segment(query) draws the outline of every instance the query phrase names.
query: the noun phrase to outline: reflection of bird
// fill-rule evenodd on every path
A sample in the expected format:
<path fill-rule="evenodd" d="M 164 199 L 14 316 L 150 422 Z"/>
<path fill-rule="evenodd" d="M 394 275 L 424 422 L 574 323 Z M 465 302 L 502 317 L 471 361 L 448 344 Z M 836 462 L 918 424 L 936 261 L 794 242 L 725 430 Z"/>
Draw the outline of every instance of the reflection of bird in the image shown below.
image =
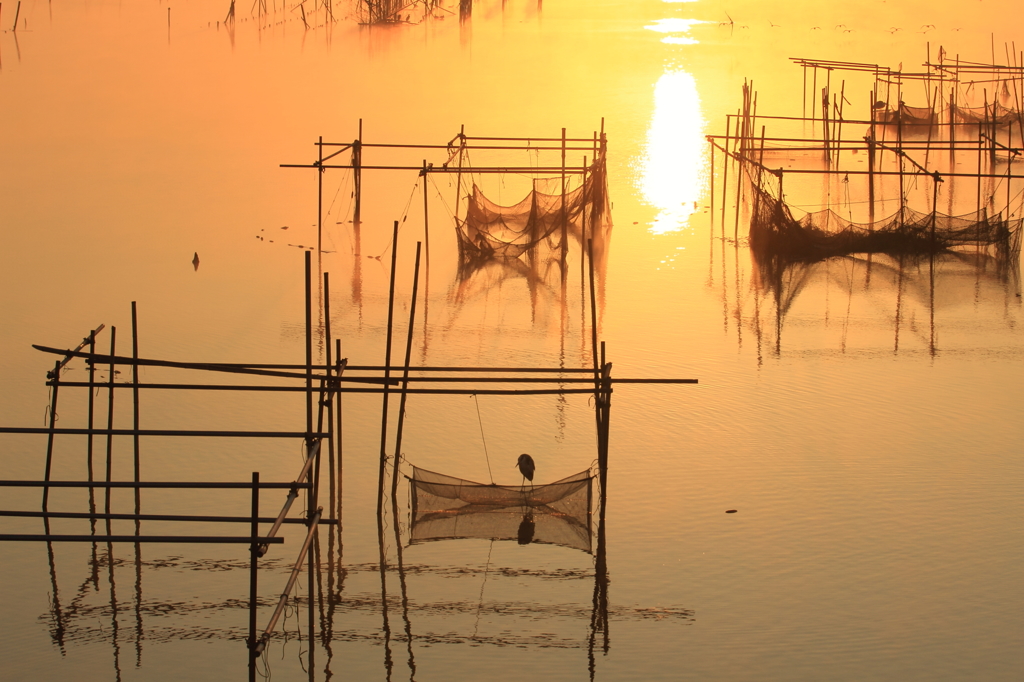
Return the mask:
<path fill-rule="evenodd" d="M 536 467 L 533 458 L 528 454 L 523 453 L 519 457 L 516 466 L 518 467 L 524 478 L 532 482 Z"/>
<path fill-rule="evenodd" d="M 519 544 L 522 545 L 530 544 L 533 540 L 535 531 L 535 523 L 532 513 L 528 513 L 524 515 L 517 532 L 517 539 Z"/>

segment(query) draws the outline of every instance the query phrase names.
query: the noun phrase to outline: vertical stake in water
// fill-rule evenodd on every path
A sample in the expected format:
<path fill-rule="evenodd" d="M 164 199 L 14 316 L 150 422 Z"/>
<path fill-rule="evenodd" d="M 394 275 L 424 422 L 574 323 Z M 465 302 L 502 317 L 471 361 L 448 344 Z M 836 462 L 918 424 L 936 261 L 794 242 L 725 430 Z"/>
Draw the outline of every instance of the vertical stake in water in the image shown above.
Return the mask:
<path fill-rule="evenodd" d="M 305 294 L 305 354 L 306 376 L 305 380 L 306 396 L 306 441 L 308 447 L 312 441 L 312 422 L 313 404 L 312 381 L 312 325 L 311 260 L 310 251 L 304 251 L 304 258 L 305 278 L 304 282 Z M 312 513 L 314 508 L 310 507 L 308 512 Z"/>
<path fill-rule="evenodd" d="M 397 510 L 397 491 L 399 475 L 399 465 L 401 457 L 401 449 L 408 384 L 415 319 L 419 279 L 421 243 L 417 242 L 412 293 L 410 305 L 409 324 L 407 334 L 407 343 L 403 370 L 402 389 L 399 408 L 391 488 L 392 502 Z M 396 532 L 398 528 L 397 515 L 394 520 Z"/>
<path fill-rule="evenodd" d="M 249 634 L 247 639 L 248 649 L 248 682 L 256 682 L 256 661 L 258 656 L 257 647 L 257 634 L 258 580 L 259 534 L 259 487 L 260 477 L 259 472 L 252 472 L 251 519 L 250 567 L 249 604 Z"/>
<path fill-rule="evenodd" d="M 324 294 L 323 292 L 325 327 L 325 367 L 327 378 L 327 391 L 325 399 L 328 421 L 328 458 L 330 479 L 329 484 L 329 493 L 330 511 L 328 515 L 334 513 L 335 505 L 335 464 L 334 451 L 335 439 L 332 401 L 341 395 L 334 390 L 340 386 L 336 378 L 332 380 L 332 336 L 331 331 L 329 273 L 324 272 L 323 277 Z"/>
<path fill-rule="evenodd" d="M 336 422 L 337 474 L 337 528 L 339 543 L 339 563 L 341 554 L 342 505 L 343 483 L 343 433 L 342 410 L 342 394 L 340 390 L 336 395 Z M 340 378 L 342 370 L 342 362 L 341 358 L 342 350 L 340 339 L 335 339 L 336 351 L 335 357 L 336 363 L 336 373 L 339 378 L 338 388 L 340 389 Z"/>
<path fill-rule="evenodd" d="M 386 331 L 384 381 L 382 395 L 382 415 L 377 507 L 379 530 L 383 536 L 383 514 L 384 510 L 383 501 L 387 454 L 386 442 L 387 438 L 388 409 L 389 397 L 389 384 L 391 365 L 392 339 L 394 312 L 394 305 L 395 283 L 397 260 L 397 245 L 399 221 L 395 220 L 393 229 L 392 252 L 389 292 L 387 326 Z"/>
<path fill-rule="evenodd" d="M 139 435 L 140 421 L 138 364 L 138 339 L 137 306 L 134 300 L 131 305 L 132 313 L 132 355 L 133 359 L 132 368 L 133 398 L 133 442 L 134 482 L 140 482 L 140 439 Z M 135 513 L 140 514 L 141 488 L 135 487 Z M 139 530 L 139 521 L 136 519 L 136 529 L 137 535 Z"/>
<path fill-rule="evenodd" d="M 44 478 L 46 482 L 50 482 L 54 440 L 58 391 L 59 386 L 60 364 L 59 359 L 55 364 L 54 370 L 50 373 L 52 376 L 52 388 L 49 421 L 49 432 L 48 436 Z M 49 487 L 44 485 L 42 500 L 42 511 L 48 511 L 48 503 Z"/>
<path fill-rule="evenodd" d="M 109 483 L 112 479 L 112 460 L 113 438 L 112 434 L 114 415 L 114 405 L 115 363 L 114 359 L 116 348 L 116 327 L 111 327 L 110 355 L 108 371 L 109 376 L 108 389 L 107 425 L 106 448 L 106 456 L 105 481 Z M 107 487 L 105 491 L 105 514 L 111 514 L 111 488 Z M 107 523 L 109 532 L 110 521 L 108 517 Z"/>
<path fill-rule="evenodd" d="M 362 119 L 359 119 L 358 128 L 358 138 L 353 142 L 352 149 L 352 159 L 354 191 L 354 208 L 353 219 L 357 233 L 361 224 L 361 177 L 362 155 Z M 360 254 L 360 249 L 357 241 L 356 254 L 357 258 Z"/>
<path fill-rule="evenodd" d="M 89 483 L 94 481 L 94 441 L 92 431 L 94 427 L 95 391 L 95 362 L 90 357 L 89 366 L 89 393 L 87 419 L 87 424 L 89 431 L 87 442 L 87 474 Z M 95 355 L 95 339 L 100 328 L 93 330 L 89 337 L 89 355 Z M 95 514 L 95 505 L 94 488 L 89 488 L 89 509 L 91 514 Z M 96 519 L 92 518 L 89 523 L 93 534 L 95 531 Z"/>
<path fill-rule="evenodd" d="M 323 138 L 319 135 L 318 142 L 318 160 L 316 165 L 318 172 L 318 204 L 317 241 L 318 261 L 319 263 L 322 256 L 322 208 L 323 186 L 323 176 L 324 172 L 323 163 Z"/>
<path fill-rule="evenodd" d="M 566 128 L 561 128 L 561 221 L 562 225 L 561 236 L 561 271 L 563 284 L 565 282 L 566 270 L 568 225 L 568 221 L 566 201 L 566 146 L 567 142 L 566 133 Z"/>

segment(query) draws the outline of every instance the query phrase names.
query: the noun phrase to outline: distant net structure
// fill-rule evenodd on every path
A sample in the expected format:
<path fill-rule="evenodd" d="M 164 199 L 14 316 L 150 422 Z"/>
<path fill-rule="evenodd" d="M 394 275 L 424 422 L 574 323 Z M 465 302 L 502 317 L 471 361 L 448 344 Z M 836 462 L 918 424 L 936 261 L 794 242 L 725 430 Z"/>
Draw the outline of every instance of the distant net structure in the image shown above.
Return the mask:
<path fill-rule="evenodd" d="M 1022 119 L 1022 112 L 1016 108 L 1006 106 L 996 101 L 986 105 L 973 107 L 952 105 L 943 107 L 913 106 L 902 103 L 897 107 L 891 107 L 879 102 L 873 113 L 873 118 L 876 123 L 895 125 L 922 126 L 949 124 L 951 120 L 955 124 L 980 124 L 993 123 L 999 125 L 1017 124 Z"/>
<path fill-rule="evenodd" d="M 455 218 L 461 272 L 471 272 L 490 262 L 501 261 L 508 264 L 517 259 L 534 266 L 551 260 L 564 261 L 571 241 L 575 242 L 585 254 L 591 241 L 596 257 L 604 253 L 611 225 L 607 185 L 605 155 L 602 147 L 594 162 L 581 174 L 532 178 L 532 190 L 519 201 L 511 205 L 500 205 L 486 196 L 478 185 L 473 185 L 464 215 Z"/>
<path fill-rule="evenodd" d="M 414 467 L 414 473 L 410 480 L 412 500 L 412 518 L 410 544 L 449 539 L 469 538 L 503 540 L 517 540 L 523 545 L 531 542 L 565 546 L 592 554 L 593 538 L 591 512 L 594 476 L 587 470 L 546 485 L 505 486 L 479 483 Z"/>
<path fill-rule="evenodd" d="M 1019 170 L 1024 153 L 1024 64 L 986 64 L 948 60 L 940 47 L 938 61 L 927 60 L 927 71 L 913 72 L 860 63 L 794 59 L 804 70 L 804 109 L 802 117 L 758 114 L 752 82 L 743 84 L 743 107 L 726 121 L 726 136 L 711 136 L 713 161 L 716 150 L 724 152 L 725 162 L 720 176 L 722 235 L 725 240 L 726 206 L 733 181 L 733 241 L 739 242 L 740 216 L 749 219 L 748 243 L 760 261 L 808 262 L 853 254 L 882 253 L 907 256 L 974 251 L 1018 267 L 1024 211 L 1024 176 Z M 854 90 L 869 95 L 861 117 L 851 117 L 846 110 L 854 97 L 845 79 L 838 85 L 831 80 L 841 71 L 868 73 L 872 89 Z M 928 106 L 908 106 L 903 97 L 920 86 Z M 769 136 L 768 123 L 789 128 Z"/>
<path fill-rule="evenodd" d="M 749 186 L 752 195 L 749 235 L 750 247 L 758 253 L 780 255 L 794 261 L 810 261 L 856 253 L 923 254 L 974 247 L 992 247 L 998 257 L 1008 258 L 1020 252 L 1022 219 L 1007 217 L 1001 213 L 989 216 L 986 207 L 957 217 L 936 211 L 924 213 L 904 205 L 891 215 L 869 222 L 855 222 L 845 218 L 831 208 L 806 213 L 799 219 L 795 218 L 791 209 L 780 196 L 781 180 L 770 173 L 757 173 Z"/>

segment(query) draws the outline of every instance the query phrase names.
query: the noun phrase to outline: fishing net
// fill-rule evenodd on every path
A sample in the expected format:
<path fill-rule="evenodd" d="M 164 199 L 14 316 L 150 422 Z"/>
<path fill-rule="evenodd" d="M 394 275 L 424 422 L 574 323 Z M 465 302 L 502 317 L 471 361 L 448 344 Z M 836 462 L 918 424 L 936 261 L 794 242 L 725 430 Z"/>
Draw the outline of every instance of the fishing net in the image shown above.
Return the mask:
<path fill-rule="evenodd" d="M 588 168 L 587 174 L 553 178 L 534 178 L 532 190 L 519 202 L 510 206 L 502 206 L 488 199 L 475 183 L 469 198 L 465 218 L 456 220 L 460 259 L 463 268 L 473 269 L 489 261 L 516 259 L 525 255 L 534 261 L 564 253 L 570 237 L 583 246 L 588 239 L 593 240 L 595 253 L 603 250 L 611 226 L 607 189 L 607 177 L 603 155 Z M 544 191 L 552 184 L 556 185 L 556 192 Z M 564 193 L 560 186 L 563 182 L 576 187 L 566 187 Z"/>
<path fill-rule="evenodd" d="M 985 123 L 1008 124 L 1017 123 L 1021 117 L 1021 112 L 998 103 L 993 103 L 987 106 L 969 107 L 964 106 L 942 107 L 914 107 L 903 104 L 897 109 L 886 107 L 874 109 L 873 114 L 875 122 L 884 124 L 917 126 L 947 124 L 950 119 L 951 109 L 956 123 L 974 125 Z"/>
<path fill-rule="evenodd" d="M 414 467 L 414 474 L 410 480 L 412 495 L 412 522 L 410 544 L 447 539 L 465 538 L 517 540 L 522 544 L 533 542 L 566 546 L 590 553 L 592 549 L 591 510 L 593 476 L 587 471 L 544 485 L 506 486 L 482 484 Z"/>
<path fill-rule="evenodd" d="M 889 217 L 871 222 L 859 223 L 846 220 L 830 208 L 808 213 L 798 220 L 794 218 L 789 207 L 779 196 L 779 191 L 771 186 L 774 175 L 761 173 L 750 182 L 753 195 L 749 236 L 751 248 L 763 254 L 769 253 L 792 260 L 813 260 L 856 253 L 926 254 L 966 247 L 993 247 L 999 256 L 1004 257 L 1019 254 L 1022 219 L 1007 218 L 1000 213 L 989 215 L 984 209 L 959 216 L 953 216 L 937 212 L 923 213 L 905 206 Z"/>

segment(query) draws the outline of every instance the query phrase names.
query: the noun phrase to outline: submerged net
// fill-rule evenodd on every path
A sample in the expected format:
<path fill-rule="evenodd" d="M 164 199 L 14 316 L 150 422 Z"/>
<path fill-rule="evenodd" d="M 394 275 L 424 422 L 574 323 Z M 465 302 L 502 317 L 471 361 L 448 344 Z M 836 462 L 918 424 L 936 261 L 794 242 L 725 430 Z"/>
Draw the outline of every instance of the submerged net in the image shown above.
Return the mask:
<path fill-rule="evenodd" d="M 465 538 L 517 540 L 522 544 L 533 542 L 566 546 L 590 553 L 592 549 L 591 508 L 593 478 L 587 470 L 547 485 L 505 486 L 483 484 L 436 473 L 415 467 L 411 480 L 412 512 L 411 544 L 435 540 Z"/>
<path fill-rule="evenodd" d="M 887 218 L 866 223 L 857 223 L 844 219 L 831 208 L 809 213 L 798 220 L 794 218 L 788 205 L 769 188 L 764 180 L 775 176 L 761 174 L 762 181 L 751 181 L 753 195 L 749 238 L 752 250 L 793 260 L 813 260 L 856 253 L 926 254 L 966 247 L 994 247 L 997 256 L 1004 257 L 1019 254 L 1022 219 L 1005 218 L 1002 214 L 989 215 L 983 210 L 957 216 L 936 212 L 924 213 L 905 207 Z"/>
<path fill-rule="evenodd" d="M 488 199 L 475 183 L 464 218 L 455 220 L 462 268 L 478 266 L 490 261 L 519 258 L 525 254 L 534 259 L 551 257 L 567 248 L 567 239 L 571 237 L 583 246 L 588 238 L 593 240 L 595 252 L 602 250 L 610 225 L 606 169 L 602 153 L 575 188 L 551 193 L 541 191 L 542 184 L 550 184 L 540 179 L 533 179 L 533 189 L 519 202 L 510 206 L 502 206 Z M 566 183 L 570 182 L 574 176 L 567 176 Z"/>

